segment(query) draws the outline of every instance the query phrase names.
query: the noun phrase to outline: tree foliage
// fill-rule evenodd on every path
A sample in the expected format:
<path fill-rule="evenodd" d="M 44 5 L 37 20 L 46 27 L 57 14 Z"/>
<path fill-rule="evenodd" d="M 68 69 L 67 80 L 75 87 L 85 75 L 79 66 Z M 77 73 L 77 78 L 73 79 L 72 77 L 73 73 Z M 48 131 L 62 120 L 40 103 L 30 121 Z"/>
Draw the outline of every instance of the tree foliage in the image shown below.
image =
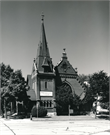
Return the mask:
<path fill-rule="evenodd" d="M 86 95 L 83 101 L 83 103 L 86 103 L 91 101 L 92 102 L 97 99 L 94 98 L 97 98 L 98 95 L 100 95 L 104 98 L 102 98 L 104 103 L 105 102 L 108 102 L 109 100 L 109 78 L 105 72 L 104 71 L 100 71 L 98 72 L 97 72 L 91 75 L 91 76 L 88 81 L 89 84 L 90 85 L 85 87 L 86 91 Z"/>
<path fill-rule="evenodd" d="M 99 95 L 102 96 L 101 100 L 99 101 L 107 105 L 110 103 L 108 103 L 109 101 L 109 78 L 105 72 L 103 71 L 98 71 L 100 72 L 96 72 L 90 75 L 88 75 L 88 77 L 87 82 L 89 83 L 84 83 L 85 93 L 86 91 L 85 97 L 82 101 L 81 103 L 84 109 L 85 107 L 86 109 L 86 110 L 90 111 L 92 108 L 93 102 L 96 101 Z M 83 83 L 86 77 L 83 75 L 81 76 L 79 76 L 83 81 Z"/>
<path fill-rule="evenodd" d="M 62 86 L 58 87 L 57 86 L 56 97 L 56 102 L 60 105 L 65 106 L 66 104 L 66 106 L 70 104 L 73 98 L 72 92 L 70 86 L 64 83 Z"/>
<path fill-rule="evenodd" d="M 18 71 L 13 72 L 10 77 L 9 82 L 8 88 L 11 93 L 15 96 L 18 101 L 22 101 L 26 99 L 27 97 L 26 93 L 27 89 L 27 87 L 24 77 L 23 78 L 21 70 L 16 70 Z"/>
<path fill-rule="evenodd" d="M 99 71 L 101 72 L 95 73 L 93 74 L 89 81 L 90 85 L 90 90 L 93 96 L 93 97 L 97 96 L 97 94 L 102 96 L 105 101 L 109 101 L 109 78 L 105 72 L 103 71 Z"/>
<path fill-rule="evenodd" d="M 10 75 L 11 77 L 11 73 L 13 73 L 13 69 L 9 66 L 11 65 L 7 65 L 7 66 L 3 63 L 0 64 L 1 74 L 1 79 L 0 77 L 1 83 L 1 88 L 6 87 L 4 86 L 8 86 Z"/>
<path fill-rule="evenodd" d="M 89 73 L 89 75 L 79 74 L 78 77 L 79 75 L 79 79 L 81 83 L 85 83 L 84 82 L 89 80 L 91 76 Z"/>
<path fill-rule="evenodd" d="M 20 101 L 24 101 L 28 98 L 27 95 L 26 90 L 27 92 L 28 88 L 25 81 L 24 76 L 23 78 L 21 70 L 14 71 L 10 66 L 11 65 L 6 65 L 2 63 L 0 64 L 1 72 L 1 79 L 0 77 L 1 82 L 1 86 L 0 90 L 1 96 L 1 108 L 3 112 L 4 102 L 5 100 L 5 103 L 6 107 L 9 103 L 17 100 Z"/>
<path fill-rule="evenodd" d="M 69 85 L 65 83 L 61 85 L 62 86 L 57 87 L 56 94 L 56 101 L 57 107 L 56 105 L 57 111 L 58 116 L 60 114 L 64 114 L 66 112 L 67 115 L 68 111 L 68 107 L 71 103 L 72 104 L 73 97 L 71 89 Z"/>
<path fill-rule="evenodd" d="M 82 102 L 82 101 L 78 95 L 74 94 L 73 100 L 72 103 L 73 101 L 73 106 L 80 106 Z"/>

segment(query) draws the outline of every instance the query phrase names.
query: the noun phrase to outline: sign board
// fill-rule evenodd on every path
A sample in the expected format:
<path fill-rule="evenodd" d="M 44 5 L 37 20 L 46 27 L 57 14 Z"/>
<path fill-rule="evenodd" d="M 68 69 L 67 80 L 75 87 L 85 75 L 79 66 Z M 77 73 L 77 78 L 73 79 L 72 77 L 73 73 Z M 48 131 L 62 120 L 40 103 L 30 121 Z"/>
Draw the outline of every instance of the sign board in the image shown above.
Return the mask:
<path fill-rule="evenodd" d="M 69 114 L 73 113 L 73 109 L 69 109 Z"/>
<path fill-rule="evenodd" d="M 40 96 L 53 96 L 53 92 L 45 91 L 40 91 Z"/>

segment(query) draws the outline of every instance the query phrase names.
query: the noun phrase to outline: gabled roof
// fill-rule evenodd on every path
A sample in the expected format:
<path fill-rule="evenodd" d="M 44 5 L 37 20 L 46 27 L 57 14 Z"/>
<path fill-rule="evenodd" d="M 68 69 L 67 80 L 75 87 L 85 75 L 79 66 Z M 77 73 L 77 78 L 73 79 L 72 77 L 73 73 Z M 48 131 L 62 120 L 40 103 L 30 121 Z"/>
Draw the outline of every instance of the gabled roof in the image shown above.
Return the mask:
<path fill-rule="evenodd" d="M 69 62 L 70 61 L 64 60 L 63 60 L 59 63 L 60 64 L 56 66 L 58 70 L 59 73 L 62 74 L 60 73 L 65 74 L 72 74 L 70 75 L 75 74 L 76 74 L 76 72 L 72 66 Z"/>
<path fill-rule="evenodd" d="M 63 54 L 62 59 L 55 68 L 56 69 L 57 68 L 58 73 L 63 74 L 69 74 L 74 75 L 72 74 L 77 74 L 75 70 L 69 62 L 67 58 L 67 53 L 66 55 L 65 48 Z"/>

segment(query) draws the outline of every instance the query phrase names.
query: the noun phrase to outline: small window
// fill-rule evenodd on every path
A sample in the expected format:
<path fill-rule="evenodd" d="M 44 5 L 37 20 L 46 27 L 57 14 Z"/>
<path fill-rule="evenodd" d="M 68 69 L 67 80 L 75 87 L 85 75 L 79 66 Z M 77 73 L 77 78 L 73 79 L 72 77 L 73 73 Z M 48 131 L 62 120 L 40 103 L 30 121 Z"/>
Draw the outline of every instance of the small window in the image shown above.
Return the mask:
<path fill-rule="evenodd" d="M 45 89 L 47 89 L 47 82 L 45 82 Z"/>

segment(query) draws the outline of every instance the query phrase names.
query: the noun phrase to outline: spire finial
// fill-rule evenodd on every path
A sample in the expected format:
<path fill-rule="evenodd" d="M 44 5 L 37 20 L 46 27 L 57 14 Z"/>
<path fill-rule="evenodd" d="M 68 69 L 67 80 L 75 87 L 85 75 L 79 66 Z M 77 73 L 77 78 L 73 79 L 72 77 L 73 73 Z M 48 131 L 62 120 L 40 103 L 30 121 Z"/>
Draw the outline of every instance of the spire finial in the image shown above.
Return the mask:
<path fill-rule="evenodd" d="M 66 48 L 63 49 L 65 54 L 66 51 Z"/>
<path fill-rule="evenodd" d="M 35 57 L 33 61 L 35 64 Z"/>
<path fill-rule="evenodd" d="M 43 11 L 41 17 L 42 15 L 42 19 L 41 19 L 43 23 L 44 19 L 44 16 Z"/>
<path fill-rule="evenodd" d="M 64 59 L 65 57 L 67 60 L 66 49 L 65 47 L 63 50 L 63 54 L 62 58 Z"/>

